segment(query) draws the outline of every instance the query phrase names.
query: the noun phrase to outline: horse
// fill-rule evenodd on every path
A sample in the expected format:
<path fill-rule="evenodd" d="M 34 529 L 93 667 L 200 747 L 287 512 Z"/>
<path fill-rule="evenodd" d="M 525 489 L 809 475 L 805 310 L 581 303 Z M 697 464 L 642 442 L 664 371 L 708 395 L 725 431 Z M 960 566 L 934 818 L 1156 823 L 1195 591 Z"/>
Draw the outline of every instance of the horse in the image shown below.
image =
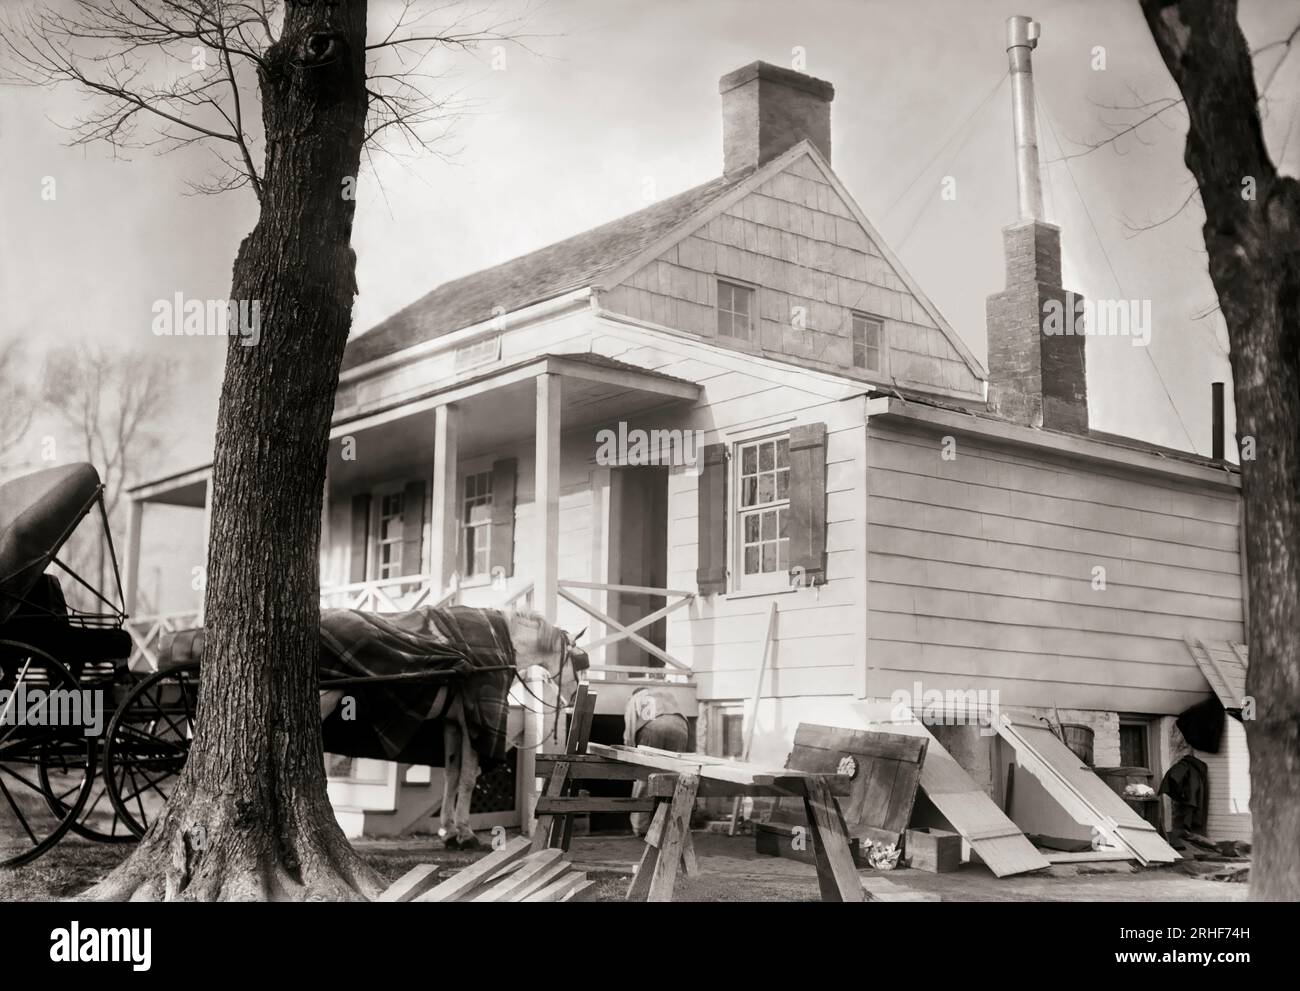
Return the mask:
<path fill-rule="evenodd" d="M 428 720 L 442 722 L 444 750 L 444 782 L 439 835 L 449 849 L 475 849 L 480 844 L 469 826 L 471 798 L 481 770 L 480 760 L 472 745 L 463 702 L 455 683 L 442 686 L 430 708 Z M 514 652 L 515 668 L 522 682 L 529 668 L 540 666 L 557 689 L 557 705 L 566 705 L 576 691 L 577 673 L 589 667 L 587 655 L 566 632 L 533 611 L 517 608 L 503 612 Z M 336 689 L 320 692 L 320 713 L 322 722 L 333 712 L 345 694 Z"/>

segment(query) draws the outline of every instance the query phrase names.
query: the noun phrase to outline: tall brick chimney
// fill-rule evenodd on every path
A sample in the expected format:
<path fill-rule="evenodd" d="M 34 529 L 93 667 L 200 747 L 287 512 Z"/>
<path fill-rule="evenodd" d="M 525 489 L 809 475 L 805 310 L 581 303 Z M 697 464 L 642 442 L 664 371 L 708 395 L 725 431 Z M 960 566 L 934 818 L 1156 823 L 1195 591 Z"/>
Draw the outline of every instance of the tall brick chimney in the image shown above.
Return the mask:
<path fill-rule="evenodd" d="M 1038 25 L 1029 18 L 1014 16 L 1008 19 L 1008 52 L 1012 82 L 1019 220 L 1003 230 L 1006 262 L 1006 289 L 987 298 L 989 407 L 1007 418 L 1036 427 L 1081 433 L 1088 431 L 1085 336 L 1068 333 L 1046 333 L 1043 325 L 1047 313 L 1054 314 L 1051 330 L 1072 329 L 1083 298 L 1062 288 L 1060 229 L 1044 222 L 1035 125 L 1031 51 L 1037 45 Z"/>
<path fill-rule="evenodd" d="M 833 84 L 802 73 L 763 62 L 757 61 L 722 76 L 719 85 L 723 107 L 724 172 L 729 173 L 760 165 L 780 155 L 802 140 L 808 139 L 829 162 L 831 154 L 830 106 L 834 96 Z"/>

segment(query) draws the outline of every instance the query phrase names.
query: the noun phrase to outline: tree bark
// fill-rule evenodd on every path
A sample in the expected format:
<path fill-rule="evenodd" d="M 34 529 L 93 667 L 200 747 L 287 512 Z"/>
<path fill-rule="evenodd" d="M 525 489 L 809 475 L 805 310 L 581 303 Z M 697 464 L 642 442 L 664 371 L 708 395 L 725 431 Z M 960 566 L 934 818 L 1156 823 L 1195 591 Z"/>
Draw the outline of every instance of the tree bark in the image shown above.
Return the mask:
<path fill-rule="evenodd" d="M 88 894 L 101 899 L 353 899 L 374 897 L 383 885 L 346 842 L 327 800 L 317 694 L 320 517 L 330 419 L 355 293 L 355 257 L 349 243 L 355 205 L 343 182 L 357 174 L 365 122 L 366 0 L 288 0 L 282 36 L 268 51 L 259 73 L 267 149 L 259 219 L 235 259 L 231 301 L 258 301 L 261 338 L 252 346 L 231 335 L 218 414 L 205 614 L 208 628 L 195 742 L 170 802 L 131 857 Z"/>
<path fill-rule="evenodd" d="M 1244 450 L 1241 462 L 1249 588 L 1249 668 L 1246 693 L 1254 700 L 1256 718 L 1245 720 L 1250 757 L 1253 828 L 1252 897 L 1263 900 L 1300 900 L 1300 187 L 1293 178 L 1278 175 L 1263 140 L 1251 53 L 1238 24 L 1236 0 L 1141 0 L 1142 9 L 1164 62 L 1184 96 L 1190 120 L 1184 161 L 1197 181 L 1206 214 L 1204 233 L 1211 275 L 1228 330 L 1240 445 L 1253 444 L 1253 459 Z"/>

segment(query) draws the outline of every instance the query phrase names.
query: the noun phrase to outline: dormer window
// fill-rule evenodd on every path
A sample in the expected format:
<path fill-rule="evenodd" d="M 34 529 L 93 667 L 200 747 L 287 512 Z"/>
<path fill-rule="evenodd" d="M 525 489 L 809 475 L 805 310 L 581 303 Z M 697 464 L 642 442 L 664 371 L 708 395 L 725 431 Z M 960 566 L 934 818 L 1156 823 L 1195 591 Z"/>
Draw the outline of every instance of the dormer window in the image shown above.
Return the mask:
<path fill-rule="evenodd" d="M 853 367 L 872 372 L 880 372 L 882 368 L 881 360 L 883 325 L 882 321 L 876 318 L 857 313 L 852 313 L 852 359 Z"/>
<path fill-rule="evenodd" d="M 717 327 L 719 336 L 735 338 L 746 341 L 753 341 L 756 316 L 756 290 L 752 287 L 726 281 L 720 279 L 717 284 Z"/>

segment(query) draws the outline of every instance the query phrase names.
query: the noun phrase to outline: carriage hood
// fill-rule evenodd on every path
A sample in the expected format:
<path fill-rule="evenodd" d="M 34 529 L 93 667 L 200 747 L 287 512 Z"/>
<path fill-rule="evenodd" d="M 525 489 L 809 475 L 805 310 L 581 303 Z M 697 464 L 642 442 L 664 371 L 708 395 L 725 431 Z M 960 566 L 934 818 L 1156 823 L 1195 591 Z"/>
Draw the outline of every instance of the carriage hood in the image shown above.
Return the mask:
<path fill-rule="evenodd" d="M 45 469 L 0 484 L 0 624 L 12 615 L 98 496 L 101 482 L 95 468 L 90 463 L 77 463 Z"/>

